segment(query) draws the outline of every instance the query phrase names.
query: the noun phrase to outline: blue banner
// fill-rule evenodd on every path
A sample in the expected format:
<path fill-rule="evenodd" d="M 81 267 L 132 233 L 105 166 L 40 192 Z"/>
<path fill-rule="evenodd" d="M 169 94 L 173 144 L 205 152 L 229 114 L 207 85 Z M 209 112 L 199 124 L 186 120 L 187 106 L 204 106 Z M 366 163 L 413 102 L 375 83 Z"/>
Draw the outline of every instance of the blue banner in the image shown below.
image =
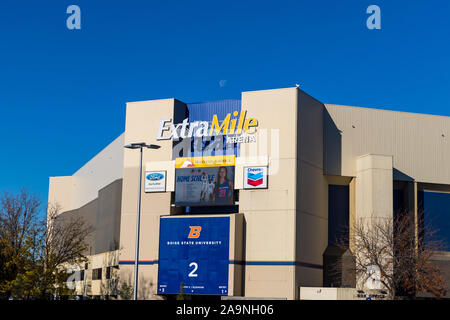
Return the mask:
<path fill-rule="evenodd" d="M 178 294 L 182 285 L 184 294 L 228 295 L 229 242 L 230 230 L 230 217 L 189 217 L 187 218 L 160 218 L 160 227 L 159 257 L 158 280 L 158 294 Z"/>

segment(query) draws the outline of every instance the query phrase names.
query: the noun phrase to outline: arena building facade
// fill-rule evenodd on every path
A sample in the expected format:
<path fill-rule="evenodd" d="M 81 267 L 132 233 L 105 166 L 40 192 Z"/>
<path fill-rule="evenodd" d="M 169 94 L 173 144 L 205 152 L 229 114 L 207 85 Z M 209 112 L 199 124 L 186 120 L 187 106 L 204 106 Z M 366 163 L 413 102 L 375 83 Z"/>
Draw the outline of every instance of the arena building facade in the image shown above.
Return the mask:
<path fill-rule="evenodd" d="M 299 299 L 300 287 L 322 287 L 339 286 L 328 273 L 327 264 L 339 254 L 336 242 L 345 226 L 351 226 L 359 218 L 391 217 L 399 210 L 411 211 L 417 219 L 421 211 L 436 224 L 445 238 L 450 240 L 450 117 L 328 104 L 324 104 L 297 88 L 243 92 L 240 99 L 186 104 L 176 99 L 167 99 L 126 103 L 125 132 L 71 176 L 50 177 L 48 203 L 59 203 L 62 214 L 84 217 L 95 229 L 89 240 L 89 262 L 79 270 L 78 294 L 93 297 L 117 296 L 119 283 L 133 283 L 138 197 L 141 201 L 138 295 L 140 299 L 169 298 L 180 292 L 194 296 Z M 158 145 L 159 149 L 142 149 L 142 187 L 139 195 L 139 174 L 140 152 L 123 146 L 141 142 Z M 438 251 L 435 258 L 450 279 L 450 254 Z"/>

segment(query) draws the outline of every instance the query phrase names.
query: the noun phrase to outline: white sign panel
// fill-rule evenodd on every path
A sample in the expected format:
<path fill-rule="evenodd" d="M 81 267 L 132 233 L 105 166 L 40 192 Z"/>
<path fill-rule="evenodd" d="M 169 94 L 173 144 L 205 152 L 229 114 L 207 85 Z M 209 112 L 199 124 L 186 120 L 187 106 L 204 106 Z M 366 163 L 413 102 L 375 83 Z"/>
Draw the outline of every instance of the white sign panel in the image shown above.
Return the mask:
<path fill-rule="evenodd" d="M 260 189 L 267 188 L 267 166 L 259 166 L 257 167 L 245 167 L 244 170 L 244 189 Z"/>
<path fill-rule="evenodd" d="M 166 171 L 147 171 L 145 174 L 145 191 L 146 193 L 155 192 L 165 192 L 166 190 Z"/>
<path fill-rule="evenodd" d="M 374 265 L 369 265 L 371 266 L 368 266 L 366 271 L 367 275 L 367 279 L 365 285 L 368 289 L 375 290 L 375 289 L 380 290 L 381 288 L 381 274 L 380 269 L 378 266 Z"/>

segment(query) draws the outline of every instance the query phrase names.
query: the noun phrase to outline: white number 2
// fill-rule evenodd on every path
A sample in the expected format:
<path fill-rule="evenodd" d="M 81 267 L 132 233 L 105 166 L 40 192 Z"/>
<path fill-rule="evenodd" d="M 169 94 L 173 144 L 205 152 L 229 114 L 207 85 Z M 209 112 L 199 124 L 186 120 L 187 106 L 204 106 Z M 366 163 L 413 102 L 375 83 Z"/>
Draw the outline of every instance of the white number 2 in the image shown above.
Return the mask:
<path fill-rule="evenodd" d="M 192 271 L 188 274 L 188 277 L 196 277 L 199 275 L 194 272 L 196 272 L 198 268 L 198 264 L 195 262 L 191 262 L 189 265 L 189 267 L 194 267 Z"/>

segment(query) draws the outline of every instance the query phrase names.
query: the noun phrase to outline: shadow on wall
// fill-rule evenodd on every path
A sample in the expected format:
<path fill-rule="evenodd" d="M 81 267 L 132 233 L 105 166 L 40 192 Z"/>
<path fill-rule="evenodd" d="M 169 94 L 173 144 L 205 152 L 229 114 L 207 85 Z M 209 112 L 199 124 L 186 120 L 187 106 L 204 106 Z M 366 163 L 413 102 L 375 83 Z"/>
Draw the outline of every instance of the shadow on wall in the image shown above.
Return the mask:
<path fill-rule="evenodd" d="M 241 282 L 241 295 L 245 297 L 245 293 L 246 267 L 245 263 L 246 259 L 246 252 L 247 226 L 245 216 L 244 215 L 243 220 L 242 233 L 243 231 L 242 240 L 242 263 Z"/>
<path fill-rule="evenodd" d="M 139 278 L 138 297 L 139 300 L 164 300 L 164 298 L 156 294 L 155 295 L 156 288 L 156 284 L 153 280 L 152 278 L 148 278 L 144 276 L 140 276 Z"/>
<path fill-rule="evenodd" d="M 399 170 L 395 168 L 393 168 L 393 180 L 396 181 L 404 181 L 413 182 L 414 180 L 413 178 Z"/>
<path fill-rule="evenodd" d="M 338 129 L 330 115 L 326 107 L 324 107 L 323 118 L 324 129 L 323 136 L 323 143 L 324 149 L 323 160 L 324 174 L 333 175 L 341 175 L 342 167 L 342 132 Z"/>
<path fill-rule="evenodd" d="M 164 297 L 160 296 L 155 293 L 156 284 L 151 277 L 149 278 L 141 275 L 139 277 L 138 296 L 138 300 L 164 300 Z M 133 279 L 133 272 L 129 271 L 125 271 L 121 276 L 120 281 L 117 281 L 116 286 L 117 293 L 119 299 L 124 300 L 133 300 L 133 286 L 134 288 Z"/>

